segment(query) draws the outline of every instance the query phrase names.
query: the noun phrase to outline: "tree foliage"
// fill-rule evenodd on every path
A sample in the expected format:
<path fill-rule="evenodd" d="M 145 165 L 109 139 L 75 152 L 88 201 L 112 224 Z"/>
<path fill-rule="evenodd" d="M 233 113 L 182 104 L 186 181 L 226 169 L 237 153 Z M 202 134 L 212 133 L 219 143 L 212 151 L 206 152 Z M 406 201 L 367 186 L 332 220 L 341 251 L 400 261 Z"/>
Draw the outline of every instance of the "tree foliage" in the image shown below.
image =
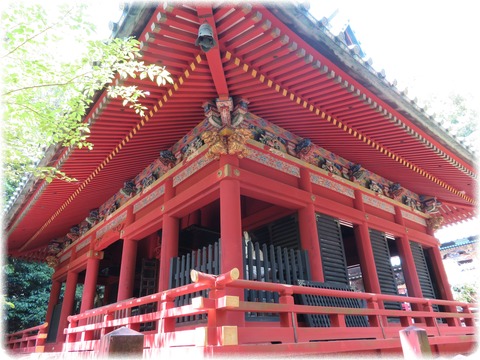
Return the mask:
<path fill-rule="evenodd" d="M 88 141 L 90 130 L 84 118 L 93 101 L 94 93 L 105 88 L 111 97 L 122 97 L 124 106 L 132 107 L 139 116 L 144 116 L 145 109 L 140 100 L 150 94 L 135 86 L 112 85 L 115 78 L 122 80 L 131 77 L 147 78 L 161 86 L 172 81 L 169 73 L 164 67 L 140 61 L 139 42 L 133 38 L 102 40 L 95 39 L 94 26 L 86 20 L 87 4 L 68 3 L 55 6 L 37 3 L 11 2 L 0 17 L 4 31 L 3 46 L 0 56 L 3 78 L 3 88 L 1 92 L 3 103 L 4 172 L 7 198 L 24 175 L 31 172 L 50 183 L 54 179 L 76 181 L 58 169 L 51 167 L 39 168 L 35 166 L 43 155 L 46 148 L 53 144 L 90 150 L 95 145 Z"/>
<path fill-rule="evenodd" d="M 3 274 L 7 280 L 6 296 L 2 305 L 7 323 L 6 330 L 10 333 L 42 324 L 45 320 L 46 308 L 49 300 L 51 285 L 51 278 L 53 270 L 43 263 L 37 263 L 14 259 L 9 258 L 3 268 Z"/>
<path fill-rule="evenodd" d="M 453 286 L 452 288 L 454 297 L 455 300 L 470 303 L 478 303 L 478 282 L 476 281 Z"/>
<path fill-rule="evenodd" d="M 480 115 L 476 109 L 476 105 L 471 97 L 453 92 L 444 97 L 436 96 L 432 96 L 427 101 L 427 106 L 435 112 L 435 119 L 453 135 L 463 142 L 474 149 L 479 150 L 477 140 L 479 133 L 479 129 L 478 124 Z"/>

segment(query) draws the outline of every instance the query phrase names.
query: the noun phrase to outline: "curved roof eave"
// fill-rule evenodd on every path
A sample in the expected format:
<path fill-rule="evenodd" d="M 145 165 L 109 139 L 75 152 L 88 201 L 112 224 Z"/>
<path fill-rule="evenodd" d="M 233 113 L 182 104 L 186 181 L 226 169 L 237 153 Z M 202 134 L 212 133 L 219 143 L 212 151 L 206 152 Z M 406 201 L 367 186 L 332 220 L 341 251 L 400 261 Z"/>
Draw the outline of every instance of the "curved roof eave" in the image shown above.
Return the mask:
<path fill-rule="evenodd" d="M 320 29 L 306 12 L 302 14 L 300 8 L 292 6 L 286 9 L 274 6 L 267 9 L 279 18 L 294 33 L 322 55 L 372 94 L 372 98 L 375 97 L 384 102 L 394 110 L 406 121 L 410 121 L 415 126 L 461 160 L 469 164 L 474 164 L 474 155 L 469 152 L 458 143 L 408 99 L 402 95 L 394 88 L 360 60 L 352 55 L 342 43 L 337 42 L 333 36 Z M 138 34 L 140 30 L 148 27 L 148 21 L 154 10 L 149 4 L 142 3 L 130 7 L 125 11 L 112 36 L 121 37 Z M 17 212 L 23 208 L 27 208 L 36 201 L 35 193 L 39 186 L 34 182 L 25 187 L 19 199 L 19 205 L 8 214 L 8 219 L 15 219 Z M 66 161 L 70 156 L 62 148 L 53 153 L 53 160 L 61 158 Z M 150 31 L 149 27 L 146 31 Z"/>
<path fill-rule="evenodd" d="M 374 69 L 367 66 L 350 54 L 345 44 L 333 39 L 327 34 L 328 30 L 317 26 L 307 12 L 294 7 L 273 7 L 268 8 L 284 22 L 305 41 L 318 50 L 326 57 L 337 65 L 340 69 L 359 82 L 367 89 L 380 99 L 385 102 L 421 129 L 427 133 L 461 159 L 469 163 L 475 163 L 476 157 L 435 122 L 433 118 L 428 115 L 394 87 L 378 75 Z"/>

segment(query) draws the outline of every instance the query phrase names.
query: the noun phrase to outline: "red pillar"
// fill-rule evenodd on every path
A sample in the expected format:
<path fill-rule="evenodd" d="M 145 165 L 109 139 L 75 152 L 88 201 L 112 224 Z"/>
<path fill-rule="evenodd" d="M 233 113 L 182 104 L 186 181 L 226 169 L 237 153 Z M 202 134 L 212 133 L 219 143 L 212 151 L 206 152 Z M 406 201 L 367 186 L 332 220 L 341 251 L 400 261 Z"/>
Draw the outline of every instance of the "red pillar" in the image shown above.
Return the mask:
<path fill-rule="evenodd" d="M 178 255 L 179 220 L 179 219 L 167 214 L 163 214 L 162 237 L 160 255 L 160 267 L 159 276 L 158 291 L 163 291 L 168 289 L 169 287 L 170 263 L 172 258 Z"/>
<path fill-rule="evenodd" d="M 117 295 L 117 301 L 119 301 L 131 298 L 133 295 L 134 286 L 135 272 L 137 249 L 137 241 L 128 239 L 124 239 L 123 244 L 119 282 L 118 294 Z"/>
<path fill-rule="evenodd" d="M 68 321 L 67 317 L 72 314 L 75 297 L 75 293 L 78 279 L 78 273 L 71 271 L 69 271 L 67 275 L 65 291 L 62 306 L 59 322 L 58 330 L 57 335 L 57 342 L 63 342 L 65 339 L 64 330 L 68 325 Z"/>
<path fill-rule="evenodd" d="M 411 250 L 410 242 L 407 236 L 401 236 L 396 239 L 397 243 L 397 247 L 399 252 L 403 272 L 406 285 L 407 286 L 408 296 L 415 297 L 423 297 L 423 296 L 415 264 Z"/>
<path fill-rule="evenodd" d="M 402 268 L 406 285 L 407 286 L 408 296 L 415 297 L 423 297 L 423 296 L 417 272 L 408 237 L 406 233 L 396 239 L 397 244 L 397 248 L 400 256 Z M 397 206 L 395 208 L 395 221 L 399 224 L 405 227 L 405 223 L 403 217 L 401 213 L 401 208 Z"/>
<path fill-rule="evenodd" d="M 162 230 L 162 234 L 160 256 L 160 266 L 159 275 L 158 292 L 169 289 L 170 262 L 172 257 L 178 256 L 179 221 L 179 219 L 167 213 L 163 213 Z M 175 196 L 175 190 L 173 186 L 173 180 L 171 177 L 166 180 L 165 185 L 164 205 Z"/>
<path fill-rule="evenodd" d="M 432 264 L 433 270 L 433 274 L 429 274 L 436 277 L 441 299 L 448 300 L 454 300 L 453 294 L 451 288 L 444 266 L 442 258 L 440 251 L 438 247 L 432 247 L 427 250 L 430 256 Z M 461 326 L 459 319 L 449 318 L 447 322 L 449 326 Z M 446 306 L 446 311 L 453 312 L 457 312 L 456 306 Z"/>
<path fill-rule="evenodd" d="M 86 272 L 83 290 L 82 299 L 80 310 L 80 313 L 93 308 L 94 304 L 99 267 L 100 259 L 98 256 L 101 255 L 100 252 L 97 252 L 92 251 L 89 258 L 87 259 Z M 95 252 L 97 255 L 95 257 Z"/>
<path fill-rule="evenodd" d="M 440 293 L 441 298 L 445 300 L 454 300 L 453 294 L 448 279 L 444 266 L 442 256 L 438 247 L 433 247 L 428 249 L 427 248 L 433 266 L 434 274 L 430 275 L 436 277 Z"/>
<path fill-rule="evenodd" d="M 369 232 L 368 223 L 365 221 L 354 227 L 356 243 L 357 245 L 362 273 L 363 280 L 366 292 L 376 293 L 380 294 L 381 290 L 378 278 Z M 358 190 L 355 190 L 355 195 L 354 204 L 355 208 L 363 212 L 367 220 L 367 214 L 365 214 L 365 209 L 362 196 L 362 192 Z"/>
<path fill-rule="evenodd" d="M 435 274 L 439 288 L 442 299 L 449 300 L 454 300 L 454 299 L 445 269 L 442 256 L 440 252 L 440 248 L 438 247 L 433 247 L 428 249 L 432 263 Z M 434 237 L 434 232 L 430 227 L 426 232 Z"/>
<path fill-rule="evenodd" d="M 302 249 L 307 250 L 310 264 L 312 280 L 315 281 L 324 282 L 324 278 L 321 254 L 319 241 L 314 202 L 312 197 L 312 201 L 303 208 L 298 210 L 298 217 L 300 238 Z M 312 192 L 312 185 L 310 179 L 310 172 L 305 168 L 301 168 L 300 188 L 310 193 L 313 198 Z"/>
<path fill-rule="evenodd" d="M 242 239 L 242 221 L 241 206 L 240 183 L 238 179 L 226 178 L 220 182 L 220 221 L 221 255 L 220 273 L 224 273 L 229 271 L 236 266 L 240 273 L 240 278 L 243 278 Z M 239 160 L 237 156 L 231 155 L 224 155 L 220 157 L 220 167 L 224 172 L 224 176 L 228 172 L 232 172 L 234 167 L 239 167 Z"/>
<path fill-rule="evenodd" d="M 241 278 L 243 278 L 242 239 L 241 205 L 240 202 L 240 185 L 237 180 L 225 179 L 220 184 L 220 216 L 221 258 L 220 273 L 224 273 L 229 271 L 236 266 L 239 269 Z"/>
<path fill-rule="evenodd" d="M 51 323 L 51 319 L 55 305 L 59 302 L 58 301 L 60 295 L 62 284 L 63 283 L 57 280 L 52 280 L 52 285 L 51 287 L 49 301 L 45 319 L 46 322 Z"/>
<path fill-rule="evenodd" d="M 354 226 L 354 229 L 362 273 L 363 281 L 366 292 L 381 294 L 381 290 L 379 282 L 372 248 L 370 238 L 369 229 L 367 223 L 364 222 Z"/>
<path fill-rule="evenodd" d="M 240 187 L 240 183 L 238 179 L 226 178 L 220 182 L 220 246 L 221 250 L 220 267 L 220 273 L 224 273 L 236 268 L 239 270 L 240 278 L 243 278 L 243 254 L 241 200 Z M 224 324 L 241 326 L 245 325 L 244 312 L 230 312 L 223 318 L 217 318 L 217 326 Z M 220 157 L 220 165 L 225 172 L 228 166 L 232 171 L 231 167 L 238 167 L 239 163 L 239 159 L 235 156 L 228 155 Z M 228 289 L 226 295 L 238 296 L 241 302 L 243 299 L 243 290 L 239 289 Z"/>

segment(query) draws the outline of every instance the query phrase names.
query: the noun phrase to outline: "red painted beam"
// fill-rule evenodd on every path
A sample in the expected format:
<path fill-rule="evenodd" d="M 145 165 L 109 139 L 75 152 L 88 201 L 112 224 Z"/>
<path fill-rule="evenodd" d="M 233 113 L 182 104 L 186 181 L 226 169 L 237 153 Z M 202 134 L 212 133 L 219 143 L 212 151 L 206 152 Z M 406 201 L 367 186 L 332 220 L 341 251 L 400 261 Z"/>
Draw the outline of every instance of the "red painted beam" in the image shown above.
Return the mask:
<path fill-rule="evenodd" d="M 247 196 L 291 209 L 297 209 L 305 206 L 310 201 L 310 195 L 304 191 L 263 176 L 251 172 L 244 169 L 240 169 L 241 193 Z"/>
<path fill-rule="evenodd" d="M 292 214 L 292 210 L 281 207 L 275 206 L 271 206 L 267 208 L 259 211 L 253 214 L 242 219 L 242 225 L 245 231 L 251 230 L 256 228 L 267 223 L 271 222 L 288 215 Z"/>
<path fill-rule="evenodd" d="M 221 178 L 216 171 L 204 177 L 197 182 L 195 187 L 190 187 L 189 190 L 182 192 L 165 204 L 165 211 L 167 211 L 171 214 L 180 218 L 187 215 L 193 211 L 206 205 L 218 198 L 218 190 L 219 192 L 218 182 Z"/>
<path fill-rule="evenodd" d="M 124 237 L 130 239 L 139 240 L 149 235 L 158 230 L 162 227 L 163 217 L 163 213 L 160 208 L 156 208 L 138 220 L 127 226 L 124 231 Z"/>
<path fill-rule="evenodd" d="M 200 5 L 196 7 L 199 19 L 202 20 L 202 19 L 206 22 L 212 27 L 213 31 L 213 36 L 218 45 L 211 49 L 205 54 L 207 58 L 208 66 L 209 66 L 218 96 L 218 98 L 223 100 L 228 99 L 229 95 L 229 91 L 223 68 L 220 52 L 218 44 L 218 36 L 215 22 L 213 16 L 213 11 L 211 6 L 205 5 Z"/>

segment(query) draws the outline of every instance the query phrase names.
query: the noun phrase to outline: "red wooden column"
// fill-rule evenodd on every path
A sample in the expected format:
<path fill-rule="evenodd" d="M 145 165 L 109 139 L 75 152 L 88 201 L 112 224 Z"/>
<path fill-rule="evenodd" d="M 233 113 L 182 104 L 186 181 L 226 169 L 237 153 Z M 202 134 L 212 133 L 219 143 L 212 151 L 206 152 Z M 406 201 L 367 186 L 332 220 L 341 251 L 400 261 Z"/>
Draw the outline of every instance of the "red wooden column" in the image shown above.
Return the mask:
<path fill-rule="evenodd" d="M 161 247 L 160 254 L 160 263 L 158 291 L 163 291 L 169 289 L 170 264 L 171 258 L 178 255 L 179 222 L 180 220 L 167 212 L 163 214 Z M 173 180 L 170 176 L 165 182 L 164 207 L 175 195 L 175 191 L 173 185 Z"/>
<path fill-rule="evenodd" d="M 226 273 L 236 267 L 239 271 L 239 277 L 243 278 L 242 225 L 240 183 L 237 179 L 226 177 L 220 181 L 220 243 L 221 250 L 220 265 L 220 273 Z M 217 318 L 217 326 L 226 323 L 232 325 L 245 326 L 244 312 L 229 312 L 224 319 Z M 229 155 L 225 155 L 220 158 L 220 167 L 226 176 L 225 172 L 232 171 L 232 167 L 238 167 L 239 161 L 236 156 Z M 243 290 L 239 289 L 228 289 L 228 295 L 238 296 L 241 301 L 243 298 Z M 241 177 L 241 169 L 239 175 Z"/>
<path fill-rule="evenodd" d="M 118 286 L 117 301 L 124 300 L 133 297 L 136 261 L 138 242 L 123 236 L 124 232 L 122 229 L 120 235 L 123 239 L 122 255 L 120 267 L 119 285 Z M 133 207 L 129 207 L 127 210 L 127 218 L 124 223 L 124 227 L 130 224 L 134 221 Z"/>
<path fill-rule="evenodd" d="M 401 260 L 402 270 L 404 274 L 404 277 L 408 292 L 408 296 L 415 297 L 423 297 L 423 296 L 414 260 L 412 253 L 408 236 L 406 230 L 403 236 L 397 237 L 397 246 Z M 399 206 L 395 206 L 395 219 L 396 223 L 401 224 L 405 229 L 405 223 Z"/>
<path fill-rule="evenodd" d="M 441 298 L 445 300 L 454 300 L 453 294 L 451 288 L 444 266 L 441 254 L 438 246 L 436 247 L 432 247 L 426 250 L 430 256 L 434 273 L 430 276 L 435 276 L 437 280 L 437 283 Z M 461 326 L 459 319 L 451 318 L 447 318 L 447 322 L 449 326 Z M 457 312 L 456 306 L 447 306 L 446 310 L 450 312 Z"/>
<path fill-rule="evenodd" d="M 45 318 L 45 321 L 49 323 L 49 327 L 51 323 L 51 319 L 55 305 L 59 302 L 58 301 L 60 295 L 62 284 L 62 282 L 57 280 L 52 280 L 52 285 L 51 287 L 49 301 L 47 310 Z"/>
<path fill-rule="evenodd" d="M 324 278 L 321 254 L 319 241 L 314 202 L 314 196 L 312 193 L 312 185 L 310 179 L 310 171 L 306 168 L 300 168 L 300 180 L 299 184 L 301 189 L 311 193 L 311 203 L 309 203 L 304 207 L 298 210 L 298 217 L 300 238 L 302 249 L 307 250 L 310 266 L 311 275 L 313 281 L 324 282 Z"/>
<path fill-rule="evenodd" d="M 373 251 L 371 243 L 368 225 L 368 215 L 366 214 L 361 191 L 355 189 L 355 195 L 354 204 L 355 208 L 363 212 L 365 216 L 365 221 L 362 222 L 354 227 L 355 237 L 358 250 L 363 280 L 366 292 L 370 292 L 380 294 L 381 290 L 375 263 Z"/>
<path fill-rule="evenodd" d="M 88 256 L 86 268 L 86 272 L 81 303 L 80 312 L 81 313 L 94 307 L 94 300 L 95 298 L 97 281 L 99 269 L 99 264 L 102 257 L 103 259 L 103 252 L 96 251 L 90 250 Z"/>
<path fill-rule="evenodd" d="M 137 248 L 138 243 L 134 240 L 128 239 L 124 239 L 123 242 L 122 254 L 117 299 L 119 301 L 131 298 L 133 296 L 135 273 L 136 262 Z"/>
<path fill-rule="evenodd" d="M 440 254 L 440 249 L 437 245 L 436 247 L 432 247 L 427 250 L 430 255 L 430 258 L 432 262 L 434 273 L 433 275 L 436 276 L 439 289 L 442 299 L 449 300 L 454 300 L 453 293 L 452 293 L 447 274 L 444 265 L 441 253 Z M 433 230 L 429 229 L 427 231 L 430 235 L 434 236 Z"/>
<path fill-rule="evenodd" d="M 427 249 L 433 266 L 434 274 L 430 274 L 436 277 L 440 293 L 441 298 L 445 300 L 454 300 L 454 299 L 445 269 L 441 253 L 439 247 L 432 247 Z"/>
<path fill-rule="evenodd" d="M 62 306 L 59 322 L 57 336 L 57 342 L 63 342 L 65 339 L 64 330 L 68 325 L 68 321 L 67 317 L 72 314 L 75 297 L 75 293 L 78 279 L 78 272 L 69 271 L 67 275 L 65 291 Z"/>
<path fill-rule="evenodd" d="M 238 179 L 226 178 L 220 182 L 220 216 L 221 258 L 220 273 L 224 273 L 229 271 L 236 266 L 240 273 L 240 278 L 243 278 L 242 240 L 242 221 L 240 195 L 240 183 Z M 230 155 L 223 155 L 220 160 L 221 169 L 225 172 L 227 167 L 238 166 L 238 158 Z"/>

